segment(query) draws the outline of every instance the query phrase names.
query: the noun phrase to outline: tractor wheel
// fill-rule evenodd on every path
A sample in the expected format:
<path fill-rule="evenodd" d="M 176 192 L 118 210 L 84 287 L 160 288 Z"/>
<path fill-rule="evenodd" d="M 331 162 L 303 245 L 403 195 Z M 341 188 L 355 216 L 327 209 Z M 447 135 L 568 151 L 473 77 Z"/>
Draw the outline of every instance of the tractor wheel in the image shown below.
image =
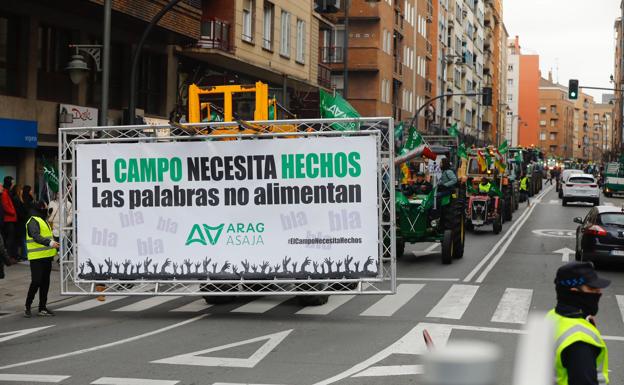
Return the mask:
<path fill-rule="evenodd" d="M 500 215 L 494 220 L 493 226 L 493 230 L 494 234 L 499 234 L 502 230 L 502 219 Z"/>
<path fill-rule="evenodd" d="M 505 200 L 504 212 L 506 221 L 511 221 L 513 218 L 513 203 L 511 197 L 507 197 L 509 198 Z"/>
<path fill-rule="evenodd" d="M 506 200 L 501 198 L 499 200 L 498 214 L 501 220 L 501 224 L 505 223 L 506 219 L 505 210 L 506 212 Z"/>
<path fill-rule="evenodd" d="M 403 257 L 405 250 L 405 241 L 402 239 L 397 239 L 396 242 L 396 255 L 397 259 Z"/>
<path fill-rule="evenodd" d="M 454 238 L 454 243 L 453 258 L 458 259 L 462 258 L 464 254 L 465 240 L 465 221 L 462 214 L 459 224 L 459 228 L 455 230 L 456 234 Z"/>
<path fill-rule="evenodd" d="M 444 233 L 441 245 L 441 258 L 442 264 L 451 264 L 453 257 L 453 234 L 452 230 L 445 230 Z"/>

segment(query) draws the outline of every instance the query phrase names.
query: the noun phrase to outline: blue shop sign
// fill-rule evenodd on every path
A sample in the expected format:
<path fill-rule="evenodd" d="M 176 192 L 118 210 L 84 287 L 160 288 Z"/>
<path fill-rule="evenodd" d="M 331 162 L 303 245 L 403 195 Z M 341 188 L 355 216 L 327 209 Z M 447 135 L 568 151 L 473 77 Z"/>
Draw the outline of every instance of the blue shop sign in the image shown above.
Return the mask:
<path fill-rule="evenodd" d="M 36 121 L 32 121 L 9 119 L 0 118 L 0 147 L 36 148 L 37 148 L 38 128 Z"/>

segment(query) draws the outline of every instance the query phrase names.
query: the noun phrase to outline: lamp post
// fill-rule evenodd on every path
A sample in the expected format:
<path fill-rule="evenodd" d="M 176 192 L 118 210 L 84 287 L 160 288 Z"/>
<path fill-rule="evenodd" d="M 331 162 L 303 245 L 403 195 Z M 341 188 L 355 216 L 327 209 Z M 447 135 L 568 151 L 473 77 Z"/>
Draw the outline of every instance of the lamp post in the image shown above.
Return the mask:
<path fill-rule="evenodd" d="M 103 45 L 80 45 L 72 44 L 68 47 L 75 49 L 75 53 L 65 69 L 69 72 L 72 83 L 76 85 L 80 84 L 89 71 L 88 67 L 81 52 L 85 53 L 93 59 L 96 64 L 96 70 L 102 73 L 101 108 L 98 117 L 98 125 L 103 126 L 107 125 L 108 117 L 109 84 L 110 70 L 110 41 L 111 19 L 111 4 L 112 0 L 104 0 L 103 9 L 104 13 L 103 24 Z"/>
<path fill-rule="evenodd" d="M 153 28 L 164 15 L 177 4 L 181 0 L 170 0 L 168 4 L 164 7 L 155 15 L 147 26 L 142 35 L 134 51 L 132 61 L 130 75 L 130 84 L 129 88 L 130 90 L 128 108 L 128 116 L 130 121 L 125 123 L 135 124 L 136 102 L 136 74 L 138 70 L 138 67 L 141 51 L 149 34 Z"/>

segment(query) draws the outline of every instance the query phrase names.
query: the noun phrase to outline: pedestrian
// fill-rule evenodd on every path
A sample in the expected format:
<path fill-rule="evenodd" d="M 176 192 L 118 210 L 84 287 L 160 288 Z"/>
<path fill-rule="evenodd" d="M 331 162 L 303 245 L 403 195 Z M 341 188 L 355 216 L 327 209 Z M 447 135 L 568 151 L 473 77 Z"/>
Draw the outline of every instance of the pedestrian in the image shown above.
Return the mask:
<path fill-rule="evenodd" d="M 16 235 L 17 215 L 10 193 L 14 183 L 13 177 L 9 176 L 5 176 L 3 183 L 3 190 L 1 198 L 1 203 L 4 214 L 3 234 L 9 256 L 11 263 L 15 263 L 17 259 L 16 240 Z"/>
<path fill-rule="evenodd" d="M 598 305 L 603 289 L 609 286 L 610 281 L 598 276 L 592 263 L 586 262 L 572 262 L 560 267 L 557 271 L 555 280 L 557 299 L 556 307 L 548 313 L 548 318 L 554 322 L 555 357 L 556 385 L 596 385 L 609 383 L 608 350 L 599 330 L 597 329 L 595 316 L 598 312 Z"/>
<path fill-rule="evenodd" d="M 521 174 L 519 191 L 520 191 L 521 198 L 524 202 L 525 199 L 527 202 L 527 206 L 530 206 L 528 191 L 528 178 L 525 173 Z"/>
<path fill-rule="evenodd" d="M 554 174 L 554 170 L 548 170 L 547 172 L 548 180 L 550 185 L 553 185 Z"/>
<path fill-rule="evenodd" d="M 5 273 L 4 268 L 6 264 L 8 267 L 8 255 L 6 250 L 4 246 L 4 243 L 2 235 L 0 233 L 0 279 L 2 279 L 5 277 Z"/>
<path fill-rule="evenodd" d="M 26 229 L 27 232 L 26 237 L 27 253 L 31 271 L 31 282 L 26 299 L 25 306 L 24 316 L 29 319 L 32 315 L 31 308 L 36 293 L 39 292 L 39 316 L 51 316 L 55 315 L 51 310 L 47 309 L 47 296 L 49 288 L 51 271 L 53 258 L 56 256 L 59 245 L 53 238 L 53 234 L 51 229 L 47 222 L 43 219 L 47 217 L 47 205 L 42 201 L 36 203 L 31 212 L 31 216 L 27 222 Z"/>
<path fill-rule="evenodd" d="M 17 256 L 17 260 L 26 260 L 25 239 L 25 226 L 29 216 L 29 210 L 27 210 L 23 202 L 23 191 L 22 186 L 15 184 L 11 191 L 11 197 L 17 216 L 16 228 L 15 233 Z"/>

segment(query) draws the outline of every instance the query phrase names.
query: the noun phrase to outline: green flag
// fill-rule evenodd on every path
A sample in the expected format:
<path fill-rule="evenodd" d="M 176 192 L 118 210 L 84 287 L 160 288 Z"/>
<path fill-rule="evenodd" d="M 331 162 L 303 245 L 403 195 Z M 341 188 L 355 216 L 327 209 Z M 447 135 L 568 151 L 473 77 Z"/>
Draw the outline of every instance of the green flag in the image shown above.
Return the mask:
<path fill-rule="evenodd" d="M 508 151 L 508 144 L 507 140 L 503 140 L 505 141 L 498 147 L 498 151 L 502 154 L 506 154 Z"/>
<path fill-rule="evenodd" d="M 515 161 L 520 164 L 522 164 L 523 159 L 521 153 L 519 152 L 517 152 L 515 156 Z"/>
<path fill-rule="evenodd" d="M 404 130 L 404 123 L 402 122 L 397 125 L 395 125 L 395 127 L 394 136 L 395 140 L 402 137 Z"/>
<path fill-rule="evenodd" d="M 275 108 L 273 104 L 272 103 L 269 105 L 268 112 L 268 119 L 270 120 L 274 120 L 276 119 L 275 112 Z"/>
<path fill-rule="evenodd" d="M 457 137 L 459 136 L 459 131 L 457 128 L 457 123 L 453 123 L 448 129 L 448 133 L 450 136 Z"/>
<path fill-rule="evenodd" d="M 503 193 L 502 192 L 494 182 L 493 184 L 491 184 L 490 190 L 495 194 L 500 197 L 503 197 Z"/>
<path fill-rule="evenodd" d="M 341 95 L 337 94 L 334 96 L 320 89 L 320 114 L 322 118 L 358 118 L 361 116 Z M 334 130 L 343 131 L 359 130 L 359 123 L 334 123 L 331 125 Z"/>
<path fill-rule="evenodd" d="M 418 209 L 421 211 L 425 211 L 428 210 L 433 207 L 433 205 L 435 197 L 435 189 L 432 189 L 426 197 L 422 202 Z"/>
<path fill-rule="evenodd" d="M 416 148 L 422 144 L 423 140 L 422 136 L 416 130 L 414 126 L 411 126 L 408 132 L 408 137 L 405 144 L 404 149 L 407 149 L 407 151 L 410 151 Z"/>
<path fill-rule="evenodd" d="M 457 150 L 459 158 L 468 159 L 468 156 L 466 147 L 464 143 L 460 143 L 459 147 L 458 145 L 458 150 Z"/>
<path fill-rule="evenodd" d="M 477 194 L 478 192 L 479 191 L 475 190 L 472 184 L 473 183 L 468 183 L 467 186 L 467 192 L 470 194 Z"/>
<path fill-rule="evenodd" d="M 484 154 L 484 156 L 486 160 L 488 168 L 492 165 L 492 158 L 488 151 L 485 151 Z"/>
<path fill-rule="evenodd" d="M 400 191 L 396 190 L 395 193 L 395 200 L 396 204 L 404 206 L 409 205 L 409 201 L 407 197 Z"/>
<path fill-rule="evenodd" d="M 43 176 L 45 181 L 48 186 L 49 190 L 55 193 L 59 191 L 59 187 L 58 174 L 56 167 L 44 160 L 43 171 Z"/>

